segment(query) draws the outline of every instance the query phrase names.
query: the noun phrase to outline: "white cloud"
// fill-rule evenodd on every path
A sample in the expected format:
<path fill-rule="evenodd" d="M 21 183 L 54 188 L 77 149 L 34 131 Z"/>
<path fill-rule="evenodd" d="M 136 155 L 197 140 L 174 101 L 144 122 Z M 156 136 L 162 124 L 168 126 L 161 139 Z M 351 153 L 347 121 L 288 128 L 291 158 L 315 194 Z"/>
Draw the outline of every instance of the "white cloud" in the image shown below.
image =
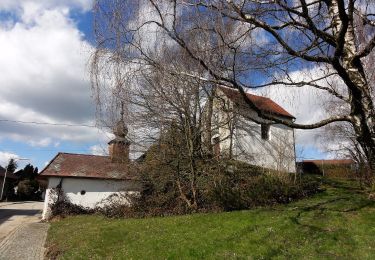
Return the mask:
<path fill-rule="evenodd" d="M 9 152 L 4 151 L 0 151 L 0 165 L 4 167 L 6 167 L 7 166 L 10 159 L 15 159 L 20 157 L 16 154 Z"/>
<path fill-rule="evenodd" d="M 7 20 L 0 20 L 0 83 L 0 119 L 67 124 L 81 124 L 94 125 L 95 119 L 95 109 L 91 96 L 90 83 L 88 77 L 87 64 L 93 47 L 85 39 L 69 16 L 70 8 L 79 8 L 86 11 L 92 5 L 92 1 L 32 1 L 0 1 L 0 10 L 11 11 L 17 18 L 11 23 Z M 102 140 L 107 140 L 106 136 L 96 128 L 52 126 L 29 124 L 17 124 L 1 122 L 0 133 L 1 138 L 7 137 L 17 141 L 26 142 L 33 146 L 42 146 L 56 145 L 61 141 L 77 141 L 84 142 Z"/>
<path fill-rule="evenodd" d="M 296 117 L 296 122 L 306 124 L 313 123 L 325 118 L 327 115 L 324 104 L 328 101 L 327 96 L 324 91 L 307 86 L 303 87 L 270 86 L 256 91 L 272 99 Z M 304 69 L 299 71 L 295 71 L 289 74 L 290 79 L 293 81 L 308 81 L 312 78 L 318 78 L 321 74 L 318 68 L 314 68 L 312 69 Z M 282 77 L 275 76 L 275 78 L 279 78 L 279 80 L 283 80 Z"/>
<path fill-rule="evenodd" d="M 48 137 L 44 138 L 42 138 L 38 140 L 31 140 L 28 142 L 31 146 L 36 147 L 45 147 L 49 146 L 52 142 L 52 139 Z"/>
<path fill-rule="evenodd" d="M 67 8 L 65 7 L 73 8 L 77 8 L 85 11 L 89 10 L 92 6 L 94 0 L 0 0 L 0 10 L 13 11 L 18 10 L 19 12 L 23 12 L 25 8 L 29 8 L 27 11 L 31 9 L 37 10 L 38 9 L 44 9 Z"/>
<path fill-rule="evenodd" d="M 106 147 L 102 145 L 94 145 L 89 148 L 91 154 L 96 155 L 106 155 L 108 154 L 107 147 Z"/>
<path fill-rule="evenodd" d="M 332 100 L 332 96 L 326 94 L 327 92 L 308 86 L 295 88 L 282 86 L 274 86 L 254 91 L 270 98 L 280 105 L 293 115 L 296 117 L 296 123 L 307 124 L 315 123 L 330 116 L 333 113 L 339 112 L 342 110 L 331 111 L 327 110 L 327 104 Z M 335 140 L 329 141 L 320 137 L 324 136 L 324 128 L 317 128 L 319 129 L 305 130 L 296 130 L 296 143 L 301 147 L 309 148 L 314 147 L 320 152 L 324 152 L 335 147 Z M 327 72 L 327 68 L 312 67 L 314 68 L 297 70 L 289 74 L 290 79 L 294 81 L 308 81 L 322 77 Z M 345 92 L 343 86 L 340 80 L 336 78 L 332 78 L 315 82 L 325 87 L 329 87 L 328 82 L 345 96 Z M 277 78 L 282 79 L 282 77 L 274 76 Z"/>

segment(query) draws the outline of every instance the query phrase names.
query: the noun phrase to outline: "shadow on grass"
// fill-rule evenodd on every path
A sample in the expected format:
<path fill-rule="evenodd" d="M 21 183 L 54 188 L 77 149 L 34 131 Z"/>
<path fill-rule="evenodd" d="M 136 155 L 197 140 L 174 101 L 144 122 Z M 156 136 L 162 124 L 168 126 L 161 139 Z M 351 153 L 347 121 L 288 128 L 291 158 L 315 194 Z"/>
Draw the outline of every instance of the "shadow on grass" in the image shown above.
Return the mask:
<path fill-rule="evenodd" d="M 335 222 L 331 222 L 333 217 L 337 223 L 344 221 L 350 218 L 352 215 L 347 213 L 357 213 L 365 208 L 375 207 L 375 201 L 367 199 L 364 191 L 360 188 L 356 187 L 356 183 L 349 181 L 344 181 L 328 179 L 322 182 L 327 186 L 327 198 L 322 198 L 322 201 L 315 203 L 315 204 L 299 208 L 297 214 L 289 217 L 292 223 L 300 227 L 312 238 L 343 242 L 344 241 L 354 249 L 356 245 L 355 241 L 347 230 L 339 224 L 335 225 Z M 339 257 L 340 253 L 335 254 L 331 252 L 327 256 L 327 252 L 320 252 L 316 252 L 323 257 Z"/>
<path fill-rule="evenodd" d="M 358 182 L 353 180 L 348 180 L 330 179 L 322 179 L 322 183 L 328 185 L 333 188 L 340 189 L 347 192 L 354 193 L 363 194 L 364 192 L 364 190 L 360 187 Z"/>
<path fill-rule="evenodd" d="M 301 225 L 299 220 L 302 214 L 305 213 L 316 211 L 322 214 L 325 212 L 340 212 L 342 213 L 355 212 L 367 207 L 375 207 L 375 201 L 367 199 L 363 190 L 359 187 L 355 187 L 356 183 L 352 181 L 343 181 L 330 179 L 326 179 L 322 182 L 330 188 L 330 199 L 326 199 L 313 205 L 302 207 L 299 211 L 295 217 L 291 217 L 292 222 L 296 224 Z"/>

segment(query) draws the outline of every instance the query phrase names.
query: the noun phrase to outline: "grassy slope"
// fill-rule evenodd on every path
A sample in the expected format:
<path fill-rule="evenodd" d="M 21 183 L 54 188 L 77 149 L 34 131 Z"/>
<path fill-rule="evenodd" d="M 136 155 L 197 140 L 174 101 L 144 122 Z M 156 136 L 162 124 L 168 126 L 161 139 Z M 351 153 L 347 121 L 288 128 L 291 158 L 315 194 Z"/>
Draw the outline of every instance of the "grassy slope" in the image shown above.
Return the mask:
<path fill-rule="evenodd" d="M 48 243 L 61 252 L 60 257 L 68 259 L 101 259 L 106 258 L 113 259 L 176 259 L 199 258 L 211 259 L 224 258 L 246 258 L 267 259 L 273 257 L 280 259 L 293 258 L 315 259 L 320 258 L 368 259 L 375 258 L 375 203 L 366 199 L 365 195 L 353 186 L 347 183 L 331 181 L 330 185 L 326 185 L 326 191 L 315 196 L 286 206 L 216 214 L 198 214 L 185 216 L 142 219 L 109 219 L 98 216 L 84 216 L 70 217 L 60 221 L 52 223 L 48 236 Z"/>

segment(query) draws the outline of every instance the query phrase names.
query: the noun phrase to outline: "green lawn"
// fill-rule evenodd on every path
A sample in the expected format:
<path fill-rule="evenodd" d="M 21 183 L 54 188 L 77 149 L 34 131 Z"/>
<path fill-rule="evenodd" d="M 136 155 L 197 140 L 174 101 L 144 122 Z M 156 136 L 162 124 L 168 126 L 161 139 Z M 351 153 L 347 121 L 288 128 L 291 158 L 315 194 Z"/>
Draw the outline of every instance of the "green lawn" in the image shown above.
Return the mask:
<path fill-rule="evenodd" d="M 369 200 L 353 183 L 331 181 L 324 185 L 325 191 L 311 198 L 303 200 L 284 206 L 215 214 L 197 214 L 174 217 L 139 219 L 109 219 L 98 216 L 81 216 L 71 217 L 52 223 L 48 236 L 48 245 L 64 259 L 272 259 L 375 259 L 375 202 Z"/>

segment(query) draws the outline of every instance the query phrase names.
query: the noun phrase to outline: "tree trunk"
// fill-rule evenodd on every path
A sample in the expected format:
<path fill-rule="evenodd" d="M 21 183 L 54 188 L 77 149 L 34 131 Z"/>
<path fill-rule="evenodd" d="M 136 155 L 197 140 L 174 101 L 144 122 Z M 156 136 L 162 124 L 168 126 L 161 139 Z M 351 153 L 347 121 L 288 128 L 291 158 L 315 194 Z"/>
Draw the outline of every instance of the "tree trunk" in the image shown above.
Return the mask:
<path fill-rule="evenodd" d="M 333 65 L 341 77 L 347 85 L 351 110 L 350 114 L 353 119 L 352 122 L 358 143 L 360 144 L 367 158 L 370 170 L 373 176 L 375 176 L 375 126 L 374 122 L 375 118 L 375 113 L 373 101 L 371 95 L 371 91 L 360 58 L 356 57 L 357 49 L 355 42 L 355 38 L 353 22 L 353 18 L 349 16 L 340 16 L 339 5 L 339 0 L 331 0 L 330 13 L 332 15 L 333 25 L 333 32 L 337 41 L 337 45 Z M 347 25 L 347 28 L 343 39 L 339 39 L 341 38 L 342 31 Z M 343 44 L 341 51 L 340 44 Z"/>

